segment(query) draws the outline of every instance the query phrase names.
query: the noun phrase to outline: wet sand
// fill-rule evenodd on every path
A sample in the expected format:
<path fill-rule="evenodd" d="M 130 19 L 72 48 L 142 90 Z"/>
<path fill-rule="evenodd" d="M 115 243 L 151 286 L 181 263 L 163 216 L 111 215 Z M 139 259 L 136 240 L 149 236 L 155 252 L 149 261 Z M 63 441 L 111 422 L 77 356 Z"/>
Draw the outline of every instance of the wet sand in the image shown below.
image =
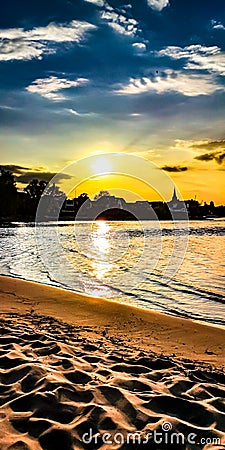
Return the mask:
<path fill-rule="evenodd" d="M 224 448 L 225 442 L 225 348 L 225 329 L 197 323 L 190 320 L 147 311 L 58 289 L 7 277 L 0 277 L 1 307 L 0 332 L 0 450 L 28 450 L 113 449 L 178 448 L 182 449 L 213 448 Z M 186 442 L 171 446 L 156 444 L 152 436 L 146 445 L 146 435 L 162 430 L 168 422 L 173 430 L 184 434 Z M 128 432 L 136 432 L 142 443 L 116 443 L 112 437 L 119 433 L 126 437 Z M 220 439 L 222 445 L 187 444 L 187 433 L 195 433 L 199 443 L 201 439 Z M 88 440 L 91 429 L 98 442 L 84 442 L 83 435 Z M 110 433 L 111 444 L 105 443 L 103 437 L 106 432 Z"/>

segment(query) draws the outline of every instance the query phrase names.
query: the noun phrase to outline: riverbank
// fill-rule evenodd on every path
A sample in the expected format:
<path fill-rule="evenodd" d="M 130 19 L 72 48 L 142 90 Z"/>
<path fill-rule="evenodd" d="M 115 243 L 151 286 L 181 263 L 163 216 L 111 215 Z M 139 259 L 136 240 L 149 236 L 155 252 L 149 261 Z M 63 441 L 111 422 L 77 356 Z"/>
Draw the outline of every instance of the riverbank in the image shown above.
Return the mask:
<path fill-rule="evenodd" d="M 76 325 L 93 327 L 93 330 L 101 332 L 107 329 L 107 334 L 114 336 L 132 344 L 167 356 L 176 355 L 177 357 L 206 362 L 217 367 L 223 367 L 225 359 L 225 328 L 216 327 L 181 318 L 129 306 L 110 301 L 78 294 L 61 289 L 8 277 L 0 277 L 1 313 L 7 313 L 11 312 L 22 314 L 32 313 L 37 315 L 50 316 L 72 325 Z"/>

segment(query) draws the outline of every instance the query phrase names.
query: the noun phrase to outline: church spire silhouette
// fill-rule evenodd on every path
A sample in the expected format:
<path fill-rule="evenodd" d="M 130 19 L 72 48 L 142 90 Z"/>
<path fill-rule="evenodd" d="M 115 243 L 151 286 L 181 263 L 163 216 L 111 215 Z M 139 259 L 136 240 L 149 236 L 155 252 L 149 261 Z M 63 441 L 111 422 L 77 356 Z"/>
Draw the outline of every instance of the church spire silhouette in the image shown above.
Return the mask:
<path fill-rule="evenodd" d="M 174 187 L 173 197 L 172 198 L 172 202 L 178 201 L 177 195 L 176 192 L 176 188 Z"/>

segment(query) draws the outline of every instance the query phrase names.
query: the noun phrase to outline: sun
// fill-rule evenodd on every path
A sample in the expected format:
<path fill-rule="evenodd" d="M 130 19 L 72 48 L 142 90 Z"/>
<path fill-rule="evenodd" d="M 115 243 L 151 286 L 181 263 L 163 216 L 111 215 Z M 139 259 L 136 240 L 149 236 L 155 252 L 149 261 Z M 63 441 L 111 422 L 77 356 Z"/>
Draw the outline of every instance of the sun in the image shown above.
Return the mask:
<path fill-rule="evenodd" d="M 95 159 L 92 165 L 93 170 L 95 175 L 108 173 L 112 173 L 112 161 L 106 156 L 96 155 Z"/>

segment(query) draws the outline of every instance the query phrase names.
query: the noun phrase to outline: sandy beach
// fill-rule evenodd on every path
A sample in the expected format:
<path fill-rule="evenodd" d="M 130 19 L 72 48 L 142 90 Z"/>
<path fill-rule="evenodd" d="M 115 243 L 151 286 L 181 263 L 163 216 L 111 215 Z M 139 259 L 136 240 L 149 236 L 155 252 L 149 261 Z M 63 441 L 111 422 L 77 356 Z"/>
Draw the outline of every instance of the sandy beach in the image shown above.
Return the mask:
<path fill-rule="evenodd" d="M 190 320 L 148 311 L 55 288 L 7 277 L 0 277 L 1 306 L 0 327 L 0 450 L 19 450 L 120 449 L 172 448 L 189 449 L 225 448 L 225 348 L 225 329 L 194 322 Z M 183 433 L 184 441 L 170 443 L 171 433 Z M 155 442 L 154 432 L 163 432 L 169 442 Z M 187 437 L 191 434 L 197 435 L 190 443 Z M 128 440 L 127 433 L 137 433 Z"/>

